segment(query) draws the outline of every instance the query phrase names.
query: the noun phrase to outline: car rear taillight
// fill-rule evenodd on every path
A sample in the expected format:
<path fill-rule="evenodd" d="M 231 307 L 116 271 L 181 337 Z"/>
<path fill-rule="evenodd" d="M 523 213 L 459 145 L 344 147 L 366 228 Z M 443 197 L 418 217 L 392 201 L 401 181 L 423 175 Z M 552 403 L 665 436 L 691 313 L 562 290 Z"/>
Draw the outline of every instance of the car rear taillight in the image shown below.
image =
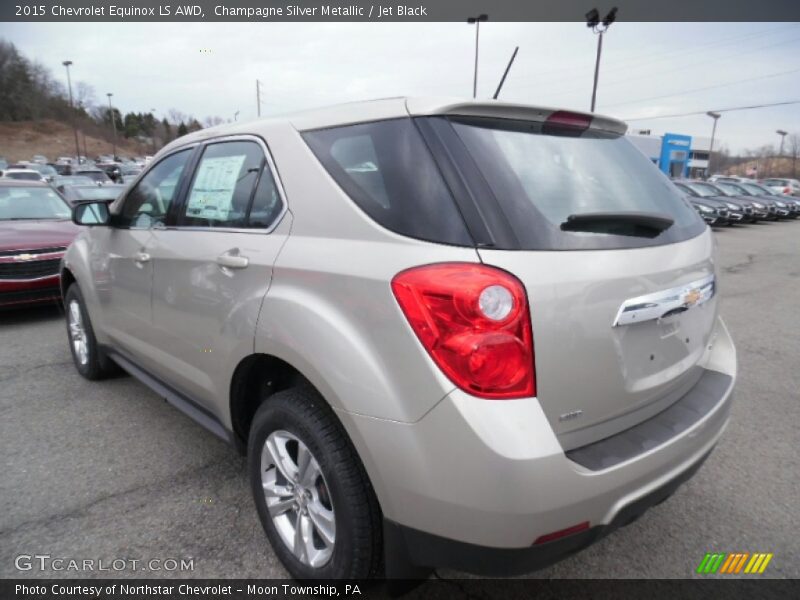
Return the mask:
<path fill-rule="evenodd" d="M 534 396 L 536 392 L 532 335 L 527 299 L 524 288 L 519 280 L 507 272 L 480 264 L 460 263 L 442 263 L 413 268 L 399 273 L 392 281 L 392 289 L 401 308 L 416 335 L 441 370 L 460 388 L 476 396 L 493 399 L 507 399 Z"/>
<path fill-rule="evenodd" d="M 592 116 L 566 111 L 555 111 L 547 117 L 542 127 L 542 133 L 550 135 L 575 136 L 579 136 L 587 130 L 591 126 Z"/>
<path fill-rule="evenodd" d="M 792 191 L 790 187 L 785 187 L 783 191 L 784 194 L 789 195 L 790 195 Z"/>

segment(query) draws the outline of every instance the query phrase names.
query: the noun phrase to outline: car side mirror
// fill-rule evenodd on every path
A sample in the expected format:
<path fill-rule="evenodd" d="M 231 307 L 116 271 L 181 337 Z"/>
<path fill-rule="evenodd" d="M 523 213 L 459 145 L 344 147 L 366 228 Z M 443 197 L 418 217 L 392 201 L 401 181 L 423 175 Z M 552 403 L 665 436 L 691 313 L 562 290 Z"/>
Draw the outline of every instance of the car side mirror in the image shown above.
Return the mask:
<path fill-rule="evenodd" d="M 97 201 L 77 203 L 72 210 L 72 220 L 75 224 L 83 226 L 104 226 L 109 225 L 110 219 L 109 202 Z"/>

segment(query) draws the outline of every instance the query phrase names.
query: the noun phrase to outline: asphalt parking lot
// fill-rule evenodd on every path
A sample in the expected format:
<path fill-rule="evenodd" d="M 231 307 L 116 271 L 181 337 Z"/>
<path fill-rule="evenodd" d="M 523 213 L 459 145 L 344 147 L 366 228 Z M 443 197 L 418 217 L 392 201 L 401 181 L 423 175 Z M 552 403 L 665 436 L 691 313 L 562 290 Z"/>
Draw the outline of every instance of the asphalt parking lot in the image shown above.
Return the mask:
<path fill-rule="evenodd" d="M 248 487 L 244 459 L 129 376 L 94 384 L 81 379 L 72 366 L 60 309 L 49 308 L 0 313 L 0 504 L 0 577 L 108 576 L 265 578 L 286 576 L 261 530 Z M 531 576 L 549 578 L 690 578 L 706 552 L 774 552 L 766 577 L 800 578 L 800 458 L 800 221 L 729 227 L 718 231 L 721 310 L 739 349 L 740 378 L 731 422 L 720 444 L 700 472 L 671 498 L 629 526 L 563 562 Z M 194 559 L 192 572 L 141 571 L 69 573 L 16 570 L 14 562 L 18 554 L 42 554 L 71 558 Z M 441 577 L 460 576 L 446 570 Z"/>

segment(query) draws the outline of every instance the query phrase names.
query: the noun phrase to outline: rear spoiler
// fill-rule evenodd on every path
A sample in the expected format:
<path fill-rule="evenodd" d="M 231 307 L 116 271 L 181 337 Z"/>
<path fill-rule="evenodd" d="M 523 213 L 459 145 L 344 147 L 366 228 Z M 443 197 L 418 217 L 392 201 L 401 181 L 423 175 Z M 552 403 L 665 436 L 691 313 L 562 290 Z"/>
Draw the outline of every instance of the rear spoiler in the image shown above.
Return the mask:
<path fill-rule="evenodd" d="M 527 121 L 544 122 L 554 113 L 574 115 L 589 121 L 589 129 L 602 131 L 618 135 L 624 135 L 628 128 L 625 122 L 605 116 L 578 111 L 565 111 L 561 109 L 495 101 L 451 101 L 422 98 L 406 98 L 406 106 L 409 114 L 413 116 L 447 115 L 456 116 L 479 117 Z"/>

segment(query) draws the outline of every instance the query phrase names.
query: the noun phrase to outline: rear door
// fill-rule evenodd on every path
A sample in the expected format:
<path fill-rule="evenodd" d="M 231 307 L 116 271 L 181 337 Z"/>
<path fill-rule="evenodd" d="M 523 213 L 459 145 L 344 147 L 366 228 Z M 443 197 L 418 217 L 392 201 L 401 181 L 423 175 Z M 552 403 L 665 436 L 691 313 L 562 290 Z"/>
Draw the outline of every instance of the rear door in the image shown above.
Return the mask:
<path fill-rule="evenodd" d="M 154 265 L 153 302 L 153 322 L 157 337 L 158 375 L 218 416 L 222 413 L 216 403 L 228 398 L 231 372 L 240 358 L 253 352 L 255 327 L 261 304 L 270 284 L 273 264 L 290 228 L 290 217 L 266 147 L 259 138 L 238 137 L 208 144 L 204 147 L 181 205 L 176 209 L 176 226 L 155 232 L 150 251 Z"/>
<path fill-rule="evenodd" d="M 517 276 L 526 286 L 532 319 L 538 399 L 563 445 L 568 449 L 602 439 L 654 415 L 687 392 L 701 376 L 700 364 L 714 325 L 716 309 L 712 237 L 710 231 L 685 198 L 624 136 L 591 129 L 589 116 L 569 115 L 560 123 L 520 122 L 499 119 L 453 118 L 435 125 L 463 172 L 481 174 L 471 179 L 472 192 L 485 210 L 500 211 L 505 224 L 491 226 L 493 240 L 478 249 L 484 263 L 502 268 Z"/>

